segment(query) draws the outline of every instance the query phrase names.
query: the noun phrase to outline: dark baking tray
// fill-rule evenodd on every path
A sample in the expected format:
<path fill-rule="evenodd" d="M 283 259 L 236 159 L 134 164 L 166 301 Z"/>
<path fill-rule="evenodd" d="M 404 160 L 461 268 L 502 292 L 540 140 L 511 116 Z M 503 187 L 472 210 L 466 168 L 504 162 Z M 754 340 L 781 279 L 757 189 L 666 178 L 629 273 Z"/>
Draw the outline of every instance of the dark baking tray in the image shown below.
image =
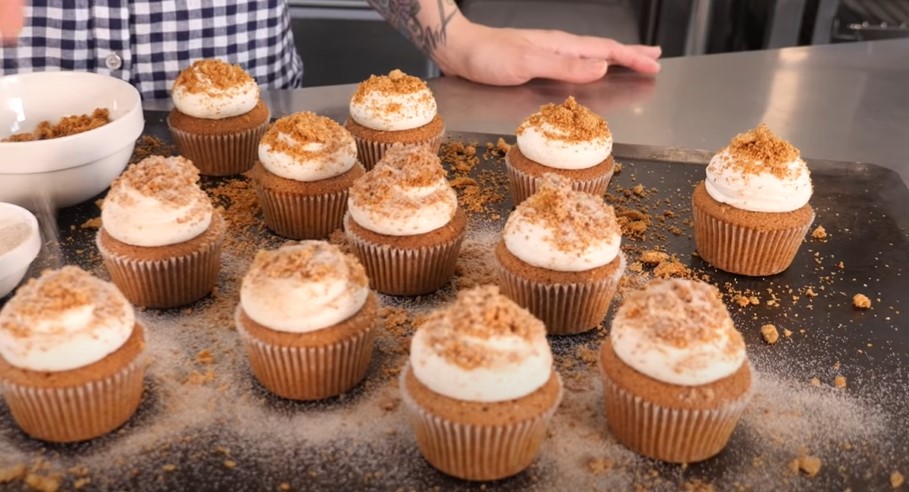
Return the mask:
<path fill-rule="evenodd" d="M 817 213 L 815 224 L 823 225 L 830 235 L 826 241 L 807 239 L 794 264 L 782 274 L 766 278 L 746 278 L 714 270 L 696 256 L 690 228 L 689 196 L 712 153 L 695 150 L 618 144 L 613 151 L 623 170 L 612 179 L 609 196 L 620 199 L 617 207 L 649 211 L 654 221 L 643 238 L 623 242 L 630 262 L 642 250 L 656 247 L 677 255 L 680 261 L 724 289 L 762 294 L 760 304 L 741 309 L 728 294 L 724 297 L 747 342 L 750 356 L 757 370 L 805 386 L 813 375 L 829 386 L 835 374 L 847 375 L 849 398 L 875 411 L 876 421 L 887 427 L 868 442 L 848 443 L 849 450 L 824 449 L 822 471 L 812 479 L 786 470 L 778 456 L 762 456 L 757 435 L 740 425 L 724 453 L 708 461 L 683 467 L 644 460 L 624 465 L 622 480 L 609 481 L 610 472 L 569 473 L 544 455 L 528 470 L 516 477 L 484 485 L 458 481 L 435 471 L 420 456 L 406 428 L 390 438 L 363 443 L 341 431 L 329 446 L 289 450 L 284 461 L 257 459 L 256 442 L 248 442 L 231 456 L 243 465 L 233 470 L 223 467 L 223 457 L 199 452 L 200 443 L 217 442 L 232 431 L 214 422 L 185 443 L 176 438 L 145 461 L 140 455 L 126 468 L 118 464 L 115 471 L 91 470 L 93 486 L 106 489 L 185 490 L 274 490 L 278 483 L 288 481 L 295 490 L 423 490 L 536 489 L 549 490 L 634 488 L 669 490 L 713 484 L 717 489 L 770 490 L 889 490 L 889 473 L 898 470 L 909 476 L 909 330 L 903 312 L 909 304 L 909 254 L 909 191 L 896 173 L 872 164 L 809 160 L 815 192 L 811 202 Z M 117 440 L 162 408 L 151 390 L 136 415 L 121 433 L 77 445 L 47 445 L 30 439 L 16 429 L 4 405 L 0 407 L 0 442 L 34 459 L 38 455 L 63 464 L 78 464 L 80 457 L 115 445 Z M 94 231 L 79 226 L 99 213 L 92 201 L 59 211 L 56 219 L 64 262 L 97 269 L 97 257 L 83 251 L 94 248 Z M 357 405 L 359 389 L 344 398 L 316 404 L 298 404 L 273 398 L 256 386 L 253 390 L 279 412 L 303 412 Z M 596 348 L 601 333 L 550 339 L 558 360 L 576 358 L 578 347 Z M 793 337 L 770 347 L 761 341 L 759 327 L 766 322 L 793 329 Z M 477 221 L 500 228 L 512 205 L 507 197 Z M 162 112 L 147 112 L 146 133 L 169 140 Z M 477 155 L 483 154 L 483 143 L 496 141 L 500 135 L 452 133 L 448 139 L 479 144 Z M 501 174 L 502 160 L 483 157 L 471 174 L 490 171 Z M 874 300 L 871 311 L 853 309 L 850 297 L 860 291 Z M 760 468 L 762 459 L 781 469 L 777 472 L 740 473 L 746 460 Z M 42 267 L 60 263 L 45 250 L 28 275 L 35 276 Z M 546 444 L 569 454 L 573 445 L 554 433 Z M 574 460 L 560 460 L 584 469 L 592 455 L 580 453 Z M 605 445 L 614 446 L 600 416 L 596 423 Z M 800 444 L 780 442 L 780 454 L 797 453 Z M 182 463 L 174 472 L 161 473 L 160 463 Z M 630 189 L 642 184 L 645 197 L 637 197 Z M 809 286 L 819 295 L 813 299 L 804 295 Z M 817 427 L 836 426 L 838 422 L 817 422 Z M 263 244 L 275 244 L 275 237 L 264 237 Z M 13 464 L 0 456 L 0 468 Z M 780 306 L 766 305 L 769 299 L 778 299 Z M 591 409 L 592 414 L 602 414 L 602 406 Z M 382 378 L 372 369 L 367 378 Z M 385 303 L 394 304 L 398 301 L 383 296 Z M 72 476 L 63 485 L 72 486 Z"/>

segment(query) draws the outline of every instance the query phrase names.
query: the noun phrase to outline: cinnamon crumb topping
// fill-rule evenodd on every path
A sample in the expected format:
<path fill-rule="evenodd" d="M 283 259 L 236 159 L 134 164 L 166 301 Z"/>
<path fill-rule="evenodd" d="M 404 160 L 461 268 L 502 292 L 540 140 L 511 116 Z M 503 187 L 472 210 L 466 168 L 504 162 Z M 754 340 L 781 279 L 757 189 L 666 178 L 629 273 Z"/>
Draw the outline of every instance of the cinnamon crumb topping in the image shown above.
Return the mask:
<path fill-rule="evenodd" d="M 111 186 L 113 192 L 109 193 L 105 202 L 114 202 L 126 206 L 134 205 L 134 198 L 128 193 L 119 192 L 131 188 L 148 197 L 152 197 L 163 203 L 180 207 L 195 204 L 203 209 L 198 212 L 210 213 L 212 209 L 211 202 L 199 186 L 199 172 L 192 162 L 181 156 L 168 157 L 150 156 L 135 164 L 129 166 L 123 174 L 114 180 Z"/>
<path fill-rule="evenodd" d="M 108 108 L 95 108 L 91 115 L 84 114 L 64 116 L 55 124 L 48 121 L 41 121 L 32 132 L 23 132 L 14 134 L 2 140 L 4 142 L 19 142 L 45 140 L 73 135 L 91 130 L 105 125 L 111 121 Z"/>
<path fill-rule="evenodd" d="M 255 84 L 255 80 L 238 65 L 228 63 L 219 59 L 202 59 L 195 62 L 189 67 L 181 72 L 174 83 L 175 87 L 179 86 L 190 93 L 207 93 L 222 92 L 234 88 L 238 88 L 251 83 Z"/>
<path fill-rule="evenodd" d="M 438 200 L 448 200 L 443 194 L 451 189 L 446 180 L 447 174 L 438 156 L 425 148 L 394 144 L 373 169 L 355 181 L 350 191 L 350 199 L 362 207 L 371 209 L 386 208 L 401 214 L 408 214 Z M 419 202 L 407 194 L 401 193 L 401 189 L 427 188 L 438 187 L 438 191 L 422 197 Z"/>
<path fill-rule="evenodd" d="M 20 288 L 4 307 L 0 316 L 0 330 L 6 331 L 17 337 L 28 337 L 35 328 L 35 320 L 49 318 L 73 309 L 91 306 L 95 320 L 104 320 L 119 317 L 128 305 L 124 297 L 112 295 L 116 290 L 112 285 L 97 278 L 77 266 L 66 266 L 58 270 L 45 270 L 39 278 L 30 280 Z"/>
<path fill-rule="evenodd" d="M 270 146 L 273 151 L 289 155 L 297 162 L 302 162 L 327 157 L 335 154 L 345 147 L 352 145 L 352 137 L 347 130 L 330 118 L 310 112 L 299 112 L 280 118 L 269 128 L 260 141 L 260 145 Z"/>
<path fill-rule="evenodd" d="M 345 280 L 353 287 L 361 288 L 367 285 L 368 281 L 363 267 L 355 257 L 344 253 L 336 246 L 323 241 L 303 241 L 299 243 L 289 243 L 276 250 L 260 250 L 255 257 L 243 282 L 256 282 L 261 280 L 282 279 L 290 279 L 308 282 L 319 282 L 335 280 Z M 342 261 L 346 268 L 341 268 Z"/>
<path fill-rule="evenodd" d="M 869 309 L 872 304 L 871 299 L 864 294 L 858 293 L 853 296 L 853 304 L 855 308 L 862 309 Z"/>
<path fill-rule="evenodd" d="M 557 174 L 547 173 L 543 178 L 537 192 L 519 205 L 516 210 L 523 218 L 530 222 L 543 225 L 550 232 L 550 242 L 561 251 L 583 251 L 595 244 L 600 243 L 622 235 L 612 206 L 606 204 L 600 197 L 572 189 L 570 179 Z M 520 222 L 509 221 L 508 227 L 520 227 Z"/>
<path fill-rule="evenodd" d="M 368 94 L 375 93 L 386 95 L 397 95 L 412 94 L 424 90 L 428 92 L 427 97 L 432 99 L 432 95 L 427 85 L 424 81 L 417 77 L 406 74 L 398 69 L 394 69 L 387 75 L 372 75 L 365 81 L 359 84 L 355 93 L 352 99 L 355 104 L 366 104 Z M 386 107 L 386 111 L 393 111 L 393 108 Z"/>
<path fill-rule="evenodd" d="M 572 95 L 560 105 L 552 104 L 552 103 L 541 106 L 540 111 L 527 118 L 517 129 L 515 133 L 519 135 L 531 127 L 541 131 L 546 138 L 570 142 L 586 142 L 609 137 L 611 134 L 606 122 L 603 118 L 577 102 Z"/>
<path fill-rule="evenodd" d="M 653 280 L 645 289 L 634 291 L 627 295 L 617 314 L 623 323 L 631 323 L 637 329 L 650 331 L 651 337 L 678 348 L 684 348 L 693 344 L 708 343 L 724 337 L 728 342 L 724 350 L 728 353 L 735 353 L 744 350 L 744 342 L 742 336 L 735 328 L 718 290 L 713 286 L 701 281 L 684 279 Z"/>
<path fill-rule="evenodd" d="M 473 340 L 486 340 L 496 337 L 517 337 L 530 342 L 541 338 L 545 340 L 545 327 L 541 321 L 500 293 L 497 286 L 483 286 L 460 291 L 452 304 L 431 313 L 421 324 L 420 329 L 427 330 L 429 342 L 436 352 L 453 363 L 468 370 L 486 366 L 493 362 L 491 353 Z"/>
<path fill-rule="evenodd" d="M 779 178 L 795 177 L 806 170 L 801 167 L 791 169 L 789 164 L 800 157 L 800 152 L 788 142 L 775 135 L 765 124 L 761 123 L 755 129 L 738 135 L 731 140 L 727 149 L 731 158 L 725 161 L 724 165 L 728 167 L 732 166 L 744 173 L 754 175 L 762 173 L 769 173 Z"/>

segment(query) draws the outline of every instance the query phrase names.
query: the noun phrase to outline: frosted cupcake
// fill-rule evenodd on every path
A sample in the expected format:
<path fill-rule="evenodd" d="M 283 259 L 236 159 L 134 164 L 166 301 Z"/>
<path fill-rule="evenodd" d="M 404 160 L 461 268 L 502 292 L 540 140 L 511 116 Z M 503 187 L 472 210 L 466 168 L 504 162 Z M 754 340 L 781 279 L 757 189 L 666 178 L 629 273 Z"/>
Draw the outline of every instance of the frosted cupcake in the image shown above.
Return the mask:
<path fill-rule="evenodd" d="M 412 339 L 409 362 L 400 376 L 400 391 L 422 455 L 432 466 L 449 475 L 468 480 L 496 480 L 517 474 L 529 466 L 538 454 L 546 436 L 548 424 L 562 397 L 562 383 L 554 368 L 544 324 L 500 294 L 495 287 L 487 286 L 459 292 L 454 303 L 430 314 L 417 329 Z"/>
<path fill-rule="evenodd" d="M 265 388 L 281 397 L 298 400 L 316 400 L 338 395 L 351 389 L 365 377 L 372 355 L 378 306 L 376 295 L 369 290 L 364 270 L 354 257 L 343 253 L 338 247 L 322 241 L 304 241 L 299 243 L 289 243 L 274 251 L 259 251 L 242 281 L 236 323 L 254 375 Z"/>
<path fill-rule="evenodd" d="M 28 282 L 0 309 L 0 388 L 13 419 L 25 433 L 38 439 L 54 442 L 72 442 L 92 439 L 120 427 L 134 414 L 141 400 L 145 369 L 143 328 L 135 319 L 133 308 L 114 285 L 96 278 L 76 267 L 68 266 L 58 270 L 46 270 L 39 278 Z"/>
<path fill-rule="evenodd" d="M 693 212 L 695 240 L 699 256 L 715 267 L 731 273 L 754 276 L 764 276 L 780 273 L 790 266 L 815 216 L 815 212 L 808 202 L 812 194 L 812 185 L 808 168 L 797 149 L 771 132 L 766 125 L 762 124 L 753 130 L 739 135 L 713 157 L 706 169 L 706 180 L 698 184 L 693 194 Z"/>
<path fill-rule="evenodd" d="M 258 142 L 268 127 L 270 116 L 269 108 L 259 99 L 259 89 L 254 79 L 239 66 L 230 64 L 218 59 L 206 59 L 197 61 L 181 72 L 175 81 L 171 92 L 174 108 L 168 116 L 167 121 L 179 154 L 189 158 L 203 175 L 233 175 L 242 173 L 250 169 L 255 162 Z"/>
<path fill-rule="evenodd" d="M 365 173 L 358 163 L 356 146 L 349 132 L 329 118 L 309 112 L 302 112 L 280 118 L 268 130 L 259 144 L 259 161 L 253 169 L 252 176 L 266 222 L 269 228 L 278 234 L 293 239 L 325 239 L 333 231 L 341 228 L 347 206 L 348 190 L 356 179 Z"/>
<path fill-rule="evenodd" d="M 453 275 L 459 250 L 466 231 L 466 215 L 457 203 L 457 196 L 449 184 L 439 158 L 425 147 L 404 147 L 399 145 L 391 148 L 375 168 L 356 180 L 350 191 L 347 214 L 344 220 L 344 229 L 354 251 L 366 268 L 371 284 L 378 292 L 395 295 L 419 295 L 435 291 L 447 283 Z"/>
<path fill-rule="evenodd" d="M 562 105 L 548 104 L 522 122 L 516 131 L 516 145 L 511 146 L 505 158 L 514 203 L 518 204 L 534 193 L 543 175 L 547 173 L 557 173 L 570 179 L 574 189 L 598 195 L 604 195 L 614 171 L 614 161 L 612 155 L 613 141 L 611 133 L 604 119 L 576 101 L 573 97 L 569 97 Z"/>
<path fill-rule="evenodd" d="M 433 94 L 424 81 L 395 69 L 387 75 L 372 76 L 358 86 L 350 102 L 350 117 L 344 125 L 356 140 L 360 160 L 368 171 L 380 160 L 389 147 L 397 143 L 409 146 L 424 146 L 434 153 L 438 152 L 445 129 L 444 123 L 437 113 L 437 107 Z"/>
<path fill-rule="evenodd" d="M 621 232 L 613 208 L 603 202 L 603 197 L 572 189 L 568 178 L 548 173 L 542 180 L 538 191 L 519 205 L 510 215 L 495 251 L 502 292 L 544 322 L 549 334 L 561 335 L 580 333 L 600 325 L 608 310 L 625 268 L 624 255 L 620 252 Z"/>
<path fill-rule="evenodd" d="M 213 208 L 210 198 L 199 188 L 199 171 L 185 158 L 152 156 L 132 165 L 114 181 L 102 207 L 102 226 L 96 238 L 97 246 L 113 282 L 133 304 L 146 307 L 165 308 L 188 304 L 205 296 L 216 283 L 220 265 L 220 254 L 226 228 L 225 220 Z"/>
<path fill-rule="evenodd" d="M 678 463 L 692 463 L 712 457 L 724 448 L 751 396 L 751 373 L 742 336 L 735 328 L 717 290 L 704 282 L 679 279 L 653 281 L 646 288 L 628 294 L 614 316 L 609 335 L 601 345 L 601 367 L 607 425 L 618 441 L 639 454 L 664 461 Z"/>

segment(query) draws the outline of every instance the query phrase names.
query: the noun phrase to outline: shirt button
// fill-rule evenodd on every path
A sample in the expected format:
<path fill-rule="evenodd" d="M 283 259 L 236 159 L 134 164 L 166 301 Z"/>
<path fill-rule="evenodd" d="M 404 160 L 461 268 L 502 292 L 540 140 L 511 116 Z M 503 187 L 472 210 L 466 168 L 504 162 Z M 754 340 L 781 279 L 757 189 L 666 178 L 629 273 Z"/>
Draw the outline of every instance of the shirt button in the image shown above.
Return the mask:
<path fill-rule="evenodd" d="M 119 55 L 115 53 L 111 53 L 106 56 L 105 61 L 107 68 L 111 70 L 115 70 L 119 69 L 122 65 L 122 61 Z"/>

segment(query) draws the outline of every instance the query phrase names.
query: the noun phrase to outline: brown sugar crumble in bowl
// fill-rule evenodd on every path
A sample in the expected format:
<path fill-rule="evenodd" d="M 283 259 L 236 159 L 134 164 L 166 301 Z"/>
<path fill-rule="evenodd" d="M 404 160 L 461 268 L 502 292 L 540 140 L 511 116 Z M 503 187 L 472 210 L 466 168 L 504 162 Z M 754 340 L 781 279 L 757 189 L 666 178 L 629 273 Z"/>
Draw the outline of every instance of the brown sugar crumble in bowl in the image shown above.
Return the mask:
<path fill-rule="evenodd" d="M 40 121 L 35 130 L 28 132 L 17 133 L 3 139 L 2 142 L 20 142 L 37 141 L 64 137 L 92 130 L 111 122 L 110 113 L 107 108 L 97 108 L 90 114 L 63 116 L 56 124 L 49 121 Z"/>

